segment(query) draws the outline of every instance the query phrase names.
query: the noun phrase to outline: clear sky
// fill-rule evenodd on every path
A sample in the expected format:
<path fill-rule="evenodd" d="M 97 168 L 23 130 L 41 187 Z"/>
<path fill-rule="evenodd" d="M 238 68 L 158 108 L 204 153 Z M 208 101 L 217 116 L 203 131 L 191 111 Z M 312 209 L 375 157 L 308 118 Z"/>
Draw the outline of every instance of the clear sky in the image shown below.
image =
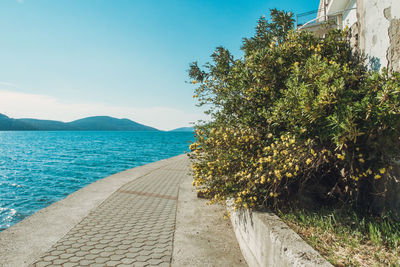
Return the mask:
<path fill-rule="evenodd" d="M 209 56 L 215 47 L 223 45 L 239 57 L 242 37 L 251 37 L 258 18 L 269 13 L 271 7 L 299 13 L 317 9 L 319 0 L 284 0 L 280 1 L 260 0 L 41 0 L 0 0 L 0 112 L 15 118 L 25 117 L 69 121 L 87 116 L 104 115 L 126 118 L 164 130 L 187 126 L 192 122 L 205 117 L 192 98 L 193 86 L 188 83 L 187 71 L 189 63 L 196 60 L 203 64 L 209 60 Z"/>

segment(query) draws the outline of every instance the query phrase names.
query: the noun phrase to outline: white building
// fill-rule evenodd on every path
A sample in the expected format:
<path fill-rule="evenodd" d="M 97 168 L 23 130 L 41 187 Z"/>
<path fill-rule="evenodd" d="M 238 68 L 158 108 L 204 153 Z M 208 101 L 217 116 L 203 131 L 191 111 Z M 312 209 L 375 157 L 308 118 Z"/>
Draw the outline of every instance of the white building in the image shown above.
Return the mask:
<path fill-rule="evenodd" d="M 369 60 L 370 67 L 373 69 L 380 69 L 384 66 L 391 71 L 400 71 L 400 0 L 320 0 L 320 3 L 316 18 L 300 26 L 299 29 L 308 30 L 319 36 L 323 36 L 327 32 L 326 21 L 332 27 L 343 29 L 346 27 L 350 28 L 352 35 L 352 44 L 366 54 Z"/>

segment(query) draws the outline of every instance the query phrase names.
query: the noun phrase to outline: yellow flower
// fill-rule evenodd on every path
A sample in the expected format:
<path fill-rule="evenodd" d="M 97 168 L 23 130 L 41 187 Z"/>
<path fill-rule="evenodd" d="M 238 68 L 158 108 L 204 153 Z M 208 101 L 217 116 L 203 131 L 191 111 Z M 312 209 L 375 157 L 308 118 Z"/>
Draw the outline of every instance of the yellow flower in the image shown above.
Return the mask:
<path fill-rule="evenodd" d="M 272 136 L 272 133 L 269 133 L 268 136 L 268 138 L 272 138 L 273 134 Z"/>
<path fill-rule="evenodd" d="M 338 159 L 344 160 L 345 157 L 343 156 L 345 155 L 337 154 L 336 154 Z"/>
<path fill-rule="evenodd" d="M 365 163 L 365 160 L 361 158 L 360 157 L 359 162 L 364 163 Z"/>
<path fill-rule="evenodd" d="M 309 157 L 306 161 L 306 164 L 309 165 L 312 161 Z"/>
<path fill-rule="evenodd" d="M 378 171 L 382 174 L 383 174 L 387 171 L 385 170 L 387 169 L 383 168 Z"/>
<path fill-rule="evenodd" d="M 381 177 L 381 175 L 377 174 L 374 176 L 374 179 L 380 179 Z"/>

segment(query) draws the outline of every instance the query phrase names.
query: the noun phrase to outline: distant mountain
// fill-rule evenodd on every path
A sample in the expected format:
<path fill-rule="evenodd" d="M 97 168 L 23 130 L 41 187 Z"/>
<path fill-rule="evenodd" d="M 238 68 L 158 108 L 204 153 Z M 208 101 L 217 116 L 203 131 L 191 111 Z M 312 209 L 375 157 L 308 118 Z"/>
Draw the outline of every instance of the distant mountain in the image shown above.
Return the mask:
<path fill-rule="evenodd" d="M 50 131 L 159 131 L 152 127 L 141 124 L 128 119 L 119 119 L 107 116 L 99 116 L 89 117 L 65 123 L 60 121 L 47 120 L 31 119 L 27 118 L 21 119 L 13 119 L 3 114 L 0 114 L 0 131 Z"/>
<path fill-rule="evenodd" d="M 93 117 L 89 117 L 73 121 L 67 124 L 76 129 L 87 131 L 158 131 L 157 129 L 138 123 L 128 119 L 119 119 L 107 116 L 97 116 Z"/>
<path fill-rule="evenodd" d="M 180 128 L 178 128 L 170 131 L 174 132 L 193 132 L 194 130 L 194 128 L 192 127 L 182 127 Z"/>
<path fill-rule="evenodd" d="M 25 123 L 19 120 L 10 118 L 7 116 L 3 114 L 0 114 L 0 130 L 35 130 L 35 129 L 32 125 L 28 124 Z"/>
<path fill-rule="evenodd" d="M 63 122 L 51 120 L 45 120 L 33 119 L 25 118 L 23 119 L 16 119 L 19 121 L 26 124 L 31 126 L 35 130 L 45 130 L 49 131 L 68 130 L 72 130 L 68 124 Z"/>

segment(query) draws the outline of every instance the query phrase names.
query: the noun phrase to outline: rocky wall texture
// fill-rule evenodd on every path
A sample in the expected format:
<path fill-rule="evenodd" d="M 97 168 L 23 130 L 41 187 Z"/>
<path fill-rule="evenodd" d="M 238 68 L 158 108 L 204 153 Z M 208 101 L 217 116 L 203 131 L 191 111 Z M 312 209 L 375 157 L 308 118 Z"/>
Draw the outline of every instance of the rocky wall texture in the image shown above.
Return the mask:
<path fill-rule="evenodd" d="M 389 69 L 391 72 L 396 71 L 400 72 L 400 19 L 391 19 L 390 21 L 390 25 L 388 30 L 390 42 L 390 45 L 387 53 L 387 57 L 389 62 Z"/>
<path fill-rule="evenodd" d="M 384 67 L 391 71 L 400 71 L 400 1 L 396 0 L 357 0 L 357 12 L 359 39 L 359 48 L 367 55 L 369 62 L 370 69 L 378 70 Z"/>

